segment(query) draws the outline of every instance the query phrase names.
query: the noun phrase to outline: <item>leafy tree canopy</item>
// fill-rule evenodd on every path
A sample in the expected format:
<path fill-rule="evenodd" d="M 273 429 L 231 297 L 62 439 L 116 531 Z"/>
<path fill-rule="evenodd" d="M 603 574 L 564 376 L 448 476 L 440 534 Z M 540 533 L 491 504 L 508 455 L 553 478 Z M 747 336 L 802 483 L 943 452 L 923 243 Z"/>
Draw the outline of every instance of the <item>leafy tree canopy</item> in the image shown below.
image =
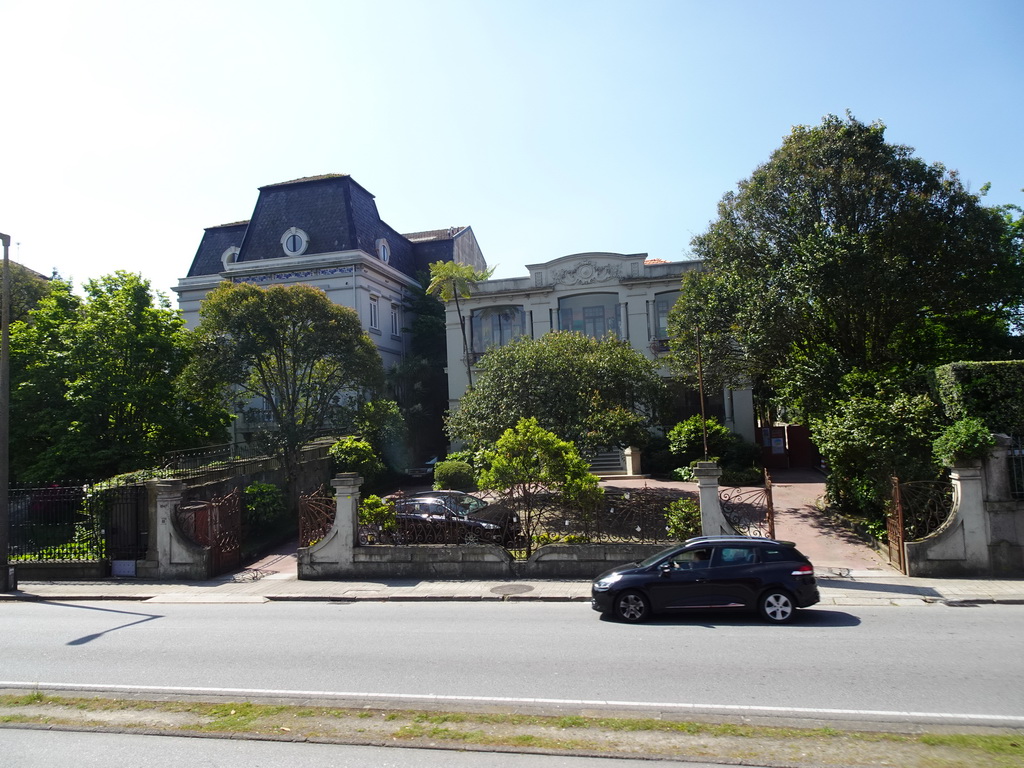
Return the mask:
<path fill-rule="evenodd" d="M 278 286 L 263 289 L 250 284 L 226 282 L 210 293 L 200 308 L 201 321 L 197 329 L 199 353 L 194 357 L 189 371 L 193 382 L 222 382 L 235 388 L 234 397 L 241 395 L 243 409 L 255 400 L 258 408 L 269 409 L 274 423 L 260 435 L 270 446 L 281 453 L 288 482 L 293 480 L 299 449 L 331 423 L 351 420 L 345 407 L 381 385 L 383 374 L 379 355 L 353 310 L 331 303 L 323 291 L 306 285 Z"/>
<path fill-rule="evenodd" d="M 171 309 L 166 296 L 153 292 L 148 281 L 135 274 L 118 272 L 85 284 L 85 298 L 76 296 L 67 282 L 56 280 L 25 322 L 14 323 L 11 328 L 12 376 L 12 476 L 25 482 L 99 478 L 150 466 L 168 451 L 221 441 L 229 416 L 214 399 L 198 390 L 183 391 L 178 378 L 189 358 L 191 345 L 179 314 Z"/>
<path fill-rule="evenodd" d="M 797 126 L 763 166 L 720 201 L 718 219 L 692 243 L 696 255 L 704 260 L 704 271 L 687 275 L 671 320 L 675 368 L 690 375 L 696 370 L 698 330 L 708 381 L 715 383 L 751 383 L 762 398 L 775 395 L 783 405 L 810 415 L 824 413 L 848 374 L 901 379 L 916 370 L 959 359 L 1003 359 L 1012 350 L 1011 323 L 1024 298 L 1024 260 L 1008 229 L 1007 212 L 985 207 L 961 183 L 956 173 L 914 157 L 911 148 L 886 142 L 882 123 L 867 125 L 851 117 L 828 116 L 817 127 Z"/>
<path fill-rule="evenodd" d="M 479 362 L 480 376 L 477 386 L 466 393 L 447 423 L 449 435 L 476 447 L 491 445 L 523 418 L 535 417 L 540 426 L 584 449 L 607 445 L 644 445 L 648 437 L 648 428 L 655 418 L 665 387 L 654 365 L 627 342 L 610 337 L 598 341 L 577 332 L 551 332 L 538 339 L 523 338 L 489 351 Z"/>
<path fill-rule="evenodd" d="M 28 319 L 30 311 L 36 308 L 40 300 L 49 292 L 49 282 L 46 278 L 27 268 L 14 262 L 9 262 L 11 273 L 11 310 L 9 318 L 12 323 Z M 0 269 L 0 278 L 2 278 L 2 269 Z M 2 298 L 0 298 L 0 306 L 2 306 Z"/>

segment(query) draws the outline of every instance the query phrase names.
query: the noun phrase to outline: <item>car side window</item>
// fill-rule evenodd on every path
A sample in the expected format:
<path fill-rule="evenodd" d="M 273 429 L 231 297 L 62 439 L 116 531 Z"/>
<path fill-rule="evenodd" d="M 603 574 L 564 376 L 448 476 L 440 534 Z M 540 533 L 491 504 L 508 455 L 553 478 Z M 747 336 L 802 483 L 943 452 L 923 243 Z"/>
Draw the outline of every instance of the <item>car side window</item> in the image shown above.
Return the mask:
<path fill-rule="evenodd" d="M 762 558 L 764 562 L 784 562 L 797 560 L 798 558 L 794 556 L 791 550 L 780 548 L 767 548 L 762 550 Z"/>
<path fill-rule="evenodd" d="M 717 549 L 718 557 L 713 565 L 719 566 L 731 566 L 752 564 L 756 562 L 756 554 L 753 548 L 747 547 L 740 547 L 730 546 Z"/>
<path fill-rule="evenodd" d="M 706 568 L 710 564 L 712 550 L 709 548 L 700 548 L 702 549 L 687 550 L 676 554 L 672 559 L 673 568 L 684 569 Z"/>

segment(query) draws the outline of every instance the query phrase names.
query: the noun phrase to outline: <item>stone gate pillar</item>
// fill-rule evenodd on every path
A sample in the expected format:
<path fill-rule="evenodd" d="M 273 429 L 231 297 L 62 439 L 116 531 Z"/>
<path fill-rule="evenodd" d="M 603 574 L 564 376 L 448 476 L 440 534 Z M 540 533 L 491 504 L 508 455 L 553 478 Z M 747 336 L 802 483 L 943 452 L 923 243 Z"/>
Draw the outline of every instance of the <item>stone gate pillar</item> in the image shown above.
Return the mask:
<path fill-rule="evenodd" d="M 149 499 L 149 532 L 147 556 L 136 563 L 136 574 L 141 577 L 150 578 L 203 580 L 209 577 L 210 551 L 190 540 L 179 528 L 175 519 L 176 511 L 183 498 L 185 483 L 179 480 L 151 480 L 146 482 Z"/>
<path fill-rule="evenodd" d="M 307 547 L 301 547 L 298 551 L 298 579 L 308 579 L 336 578 L 352 573 L 355 547 L 358 541 L 358 519 L 359 491 L 363 480 L 357 473 L 340 473 L 330 482 L 335 489 L 336 507 L 333 526 L 323 539 Z"/>
<path fill-rule="evenodd" d="M 731 535 L 737 533 L 725 518 L 722 512 L 719 496 L 719 479 L 722 473 L 721 469 L 715 462 L 698 462 L 694 472 L 698 480 L 702 535 Z"/>

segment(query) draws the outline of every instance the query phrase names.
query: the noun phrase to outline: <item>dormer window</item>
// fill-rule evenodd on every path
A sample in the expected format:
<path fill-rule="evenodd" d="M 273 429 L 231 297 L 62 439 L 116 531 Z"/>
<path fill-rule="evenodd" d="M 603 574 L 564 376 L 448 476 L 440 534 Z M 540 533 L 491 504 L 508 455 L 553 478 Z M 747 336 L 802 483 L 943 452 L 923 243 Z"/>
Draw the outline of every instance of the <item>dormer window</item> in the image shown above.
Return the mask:
<path fill-rule="evenodd" d="M 388 263 L 390 258 L 390 249 L 389 245 L 385 239 L 382 238 L 377 240 L 376 247 L 378 258 L 385 263 Z"/>
<path fill-rule="evenodd" d="M 224 251 L 221 257 L 222 263 L 225 269 L 236 262 L 240 249 L 238 246 L 233 246 Z"/>
<path fill-rule="evenodd" d="M 297 256 L 303 254 L 308 247 L 309 239 L 307 234 L 302 230 L 295 227 L 290 227 L 284 234 L 281 239 L 281 244 L 286 255 L 293 256 Z"/>

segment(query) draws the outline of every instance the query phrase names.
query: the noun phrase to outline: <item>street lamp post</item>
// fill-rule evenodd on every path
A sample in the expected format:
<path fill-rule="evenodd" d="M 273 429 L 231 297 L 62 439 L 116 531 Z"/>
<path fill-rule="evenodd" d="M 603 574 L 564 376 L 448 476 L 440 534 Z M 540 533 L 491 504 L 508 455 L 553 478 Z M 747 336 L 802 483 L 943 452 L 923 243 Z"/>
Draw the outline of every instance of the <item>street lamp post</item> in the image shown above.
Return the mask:
<path fill-rule="evenodd" d="M 0 313 L 0 593 L 15 589 L 8 562 L 10 533 L 9 514 L 9 405 L 10 383 L 9 335 L 11 288 L 9 257 L 10 235 L 0 234 L 3 250 L 3 263 L 2 290 Z"/>

